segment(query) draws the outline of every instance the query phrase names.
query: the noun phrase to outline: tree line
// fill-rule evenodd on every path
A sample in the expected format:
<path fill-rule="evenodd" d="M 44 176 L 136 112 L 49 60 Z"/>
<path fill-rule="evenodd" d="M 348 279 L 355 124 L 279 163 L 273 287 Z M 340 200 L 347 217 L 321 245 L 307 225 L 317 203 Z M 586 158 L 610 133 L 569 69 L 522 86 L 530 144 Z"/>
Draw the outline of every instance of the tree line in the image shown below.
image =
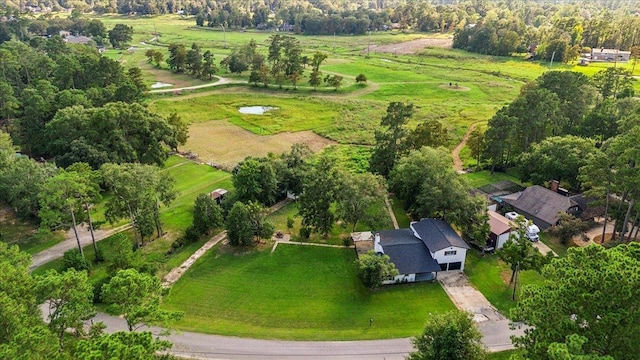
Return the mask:
<path fill-rule="evenodd" d="M 606 48 L 626 50 L 632 50 L 634 57 L 640 55 L 638 44 L 639 40 L 635 34 L 640 31 L 640 22 L 634 14 L 634 9 L 621 4 L 590 2 L 579 7 L 571 5 L 557 7 L 546 7 L 537 2 L 511 3 L 503 7 L 489 6 L 478 18 L 462 27 L 457 27 L 454 34 L 453 47 L 478 53 L 502 56 L 508 56 L 514 53 L 529 52 L 537 58 L 565 62 L 576 60 L 581 53 L 590 53 L 592 49 Z"/>

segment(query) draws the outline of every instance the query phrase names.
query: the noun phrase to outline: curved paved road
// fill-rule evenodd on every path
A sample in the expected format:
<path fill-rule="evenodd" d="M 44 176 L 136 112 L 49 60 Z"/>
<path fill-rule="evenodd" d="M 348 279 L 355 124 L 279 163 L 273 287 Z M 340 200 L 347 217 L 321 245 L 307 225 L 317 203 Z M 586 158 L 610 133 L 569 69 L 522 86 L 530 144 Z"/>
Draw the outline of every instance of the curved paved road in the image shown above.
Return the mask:
<path fill-rule="evenodd" d="M 403 359 L 413 349 L 409 338 L 378 340 L 352 341 L 290 341 L 253 339 L 188 332 L 176 332 L 167 337 L 173 344 L 172 353 L 183 357 L 201 359 L 243 359 L 247 360 L 260 359 L 360 359 L 364 360 L 383 359 Z M 483 341 L 491 351 L 499 351 L 513 348 L 510 341 L 509 336 L 513 334 L 522 334 L 522 330 L 516 330 L 505 333 L 503 329 L 507 328 L 508 320 L 500 322 L 482 323 L 478 325 L 483 335 Z M 123 319 L 100 313 L 95 317 L 95 321 L 101 321 L 105 323 L 109 332 L 128 330 Z M 161 334 L 162 328 L 142 329 L 152 331 L 156 334 Z"/>
<path fill-rule="evenodd" d="M 44 264 L 56 259 L 63 257 L 64 253 L 67 251 L 77 247 L 77 241 L 71 229 L 67 233 L 65 240 L 47 249 L 33 255 L 32 256 L 32 264 L 29 269 L 32 270 Z M 94 229 L 94 234 L 96 242 L 104 239 L 116 233 L 129 229 L 131 226 L 129 224 L 108 230 Z M 77 229 L 81 244 L 83 247 L 92 243 L 90 232 L 84 224 L 82 226 L 78 226 Z"/>

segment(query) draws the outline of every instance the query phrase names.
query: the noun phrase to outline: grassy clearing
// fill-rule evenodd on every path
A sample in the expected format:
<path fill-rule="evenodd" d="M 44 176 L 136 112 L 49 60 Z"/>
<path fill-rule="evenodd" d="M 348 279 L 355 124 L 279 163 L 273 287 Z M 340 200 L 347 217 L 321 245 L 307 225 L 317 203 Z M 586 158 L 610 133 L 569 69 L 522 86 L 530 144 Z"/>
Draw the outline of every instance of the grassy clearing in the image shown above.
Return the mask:
<path fill-rule="evenodd" d="M 493 254 L 489 254 L 481 255 L 478 251 L 472 250 L 467 252 L 465 267 L 465 271 L 471 282 L 489 301 L 494 306 L 504 315 L 509 316 L 509 310 L 515 306 L 517 302 L 512 300 L 513 287 L 508 284 L 511 274 L 509 266 L 498 259 L 497 255 Z M 518 277 L 518 286 L 516 298 L 517 299 L 521 290 L 522 286 L 530 284 L 541 283 L 544 279 L 538 272 L 531 271 L 520 271 Z"/>
<path fill-rule="evenodd" d="M 502 360 L 521 359 L 521 351 L 516 349 L 512 350 L 507 350 L 498 352 L 490 353 L 487 358 L 487 360 Z"/>
<path fill-rule="evenodd" d="M 539 235 L 541 241 L 552 249 L 558 256 L 562 257 L 566 256 L 569 246 L 562 244 L 559 239 L 553 237 L 546 232 L 541 232 Z"/>
<path fill-rule="evenodd" d="M 499 172 L 495 172 L 492 176 L 489 170 L 484 170 L 483 171 L 473 172 L 462 175 L 469 185 L 475 188 L 501 181 L 506 180 L 511 181 L 518 184 L 521 184 L 521 182 L 518 178 L 508 174 Z"/>
<path fill-rule="evenodd" d="M 36 223 L 18 218 L 11 208 L 5 204 L 0 203 L 0 241 L 7 243 L 9 245 L 17 245 L 21 250 L 30 254 L 34 254 L 49 248 L 64 240 L 65 234 L 63 231 L 52 232 L 45 230 L 39 230 Z"/>
<path fill-rule="evenodd" d="M 185 311 L 185 317 L 176 326 L 183 330 L 249 337 L 301 340 L 353 340 L 412 336 L 420 332 L 429 313 L 438 313 L 454 309 L 453 305 L 438 283 L 415 284 L 406 286 L 396 286 L 372 292 L 362 287 L 356 275 L 353 250 L 309 247 L 309 246 L 281 245 L 272 255 L 269 251 L 244 253 L 229 253 L 225 248 L 215 248 L 199 260 L 174 286 L 165 303 L 166 308 Z M 374 325 L 369 327 L 369 317 L 374 319 Z"/>
<path fill-rule="evenodd" d="M 409 228 L 411 220 L 405 211 L 403 202 L 394 196 L 391 196 L 389 200 L 390 200 L 393 212 L 395 216 L 398 223 L 399 228 Z"/>

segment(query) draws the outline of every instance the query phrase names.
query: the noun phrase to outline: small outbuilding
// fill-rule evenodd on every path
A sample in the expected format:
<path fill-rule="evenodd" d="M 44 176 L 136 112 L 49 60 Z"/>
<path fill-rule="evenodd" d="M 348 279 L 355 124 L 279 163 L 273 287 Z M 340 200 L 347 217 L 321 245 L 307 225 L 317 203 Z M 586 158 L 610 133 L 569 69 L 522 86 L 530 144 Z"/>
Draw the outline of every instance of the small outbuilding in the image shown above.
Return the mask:
<path fill-rule="evenodd" d="M 213 191 L 209 194 L 211 198 L 211 199 L 215 200 L 218 205 L 221 205 L 224 201 L 228 192 L 227 190 L 220 188 Z"/>
<path fill-rule="evenodd" d="M 494 211 L 488 211 L 489 218 L 490 232 L 486 245 L 495 249 L 500 249 L 509 238 L 510 235 L 513 230 L 513 224 L 510 220 L 498 213 Z"/>

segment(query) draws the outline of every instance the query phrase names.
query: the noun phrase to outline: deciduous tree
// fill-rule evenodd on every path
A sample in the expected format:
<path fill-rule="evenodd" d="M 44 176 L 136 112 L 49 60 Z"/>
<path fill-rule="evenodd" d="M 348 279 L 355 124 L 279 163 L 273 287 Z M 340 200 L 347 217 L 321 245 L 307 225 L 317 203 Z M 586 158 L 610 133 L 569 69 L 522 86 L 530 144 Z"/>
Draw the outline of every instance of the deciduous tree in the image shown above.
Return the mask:
<path fill-rule="evenodd" d="M 193 225 L 198 233 L 199 235 L 207 234 L 213 229 L 217 228 L 223 225 L 223 221 L 222 210 L 218 204 L 207 194 L 199 194 L 194 202 L 193 219 Z"/>
<path fill-rule="evenodd" d="M 113 29 L 108 32 L 109 41 L 114 48 L 118 48 L 122 49 L 127 46 L 127 45 L 132 39 L 133 32 L 133 28 L 125 24 L 116 24 Z"/>
<path fill-rule="evenodd" d="M 85 335 L 85 322 L 93 317 L 97 313 L 93 304 L 93 288 L 88 281 L 88 277 L 86 271 L 77 271 L 74 269 L 69 269 L 62 273 L 59 273 L 54 270 L 50 270 L 42 276 L 37 277 L 36 287 L 40 303 L 46 303 L 48 310 L 47 318 L 49 327 L 52 332 L 57 335 L 60 343 L 60 348 L 64 346 L 67 329 L 72 329 L 77 337 Z"/>
<path fill-rule="evenodd" d="M 239 200 L 244 202 L 253 201 L 258 201 L 265 205 L 271 205 L 275 200 L 277 185 L 276 173 L 271 162 L 266 159 L 247 158 L 235 168 L 232 177 L 232 181 Z"/>
<path fill-rule="evenodd" d="M 355 231 L 358 222 L 362 221 L 370 228 L 375 230 L 379 224 L 381 220 L 388 216 L 385 207 L 375 206 L 382 204 L 386 195 L 386 186 L 383 179 L 370 173 L 354 174 L 344 172 L 340 177 L 341 181 L 338 185 L 336 214 L 338 218 L 343 220 L 347 223 L 352 225 L 351 231 Z"/>
<path fill-rule="evenodd" d="M 358 268 L 358 276 L 365 287 L 372 289 L 380 287 L 384 281 L 393 279 L 399 273 L 395 266 L 390 260 L 389 256 L 382 254 L 377 254 L 374 250 L 370 250 L 367 254 L 360 255 L 356 261 Z"/>
<path fill-rule="evenodd" d="M 327 236 L 333 226 L 335 216 L 331 207 L 336 198 L 337 184 L 339 183 L 338 172 L 333 165 L 333 161 L 329 158 L 325 156 L 321 156 L 317 163 L 308 171 L 304 181 L 303 190 L 298 200 L 299 210 L 299 214 L 302 218 L 302 225 L 310 227 L 315 231 Z"/>
<path fill-rule="evenodd" d="M 430 315 L 428 319 L 422 334 L 411 339 L 416 350 L 407 357 L 408 360 L 482 360 L 487 358 L 487 350 L 482 343 L 482 336 L 475 323 L 471 314 L 461 311 L 452 311 L 447 313 Z"/>
<path fill-rule="evenodd" d="M 114 314 L 123 316 L 127 323 L 129 331 L 133 331 L 143 326 L 155 323 L 166 323 L 181 318 L 184 314 L 181 312 L 169 311 L 160 309 L 162 294 L 162 285 L 157 277 L 143 273 L 141 273 L 134 269 L 126 269 L 118 272 L 108 283 L 103 285 L 102 292 L 102 298 L 105 303 L 109 305 L 109 311 Z"/>
<path fill-rule="evenodd" d="M 526 236 L 527 228 L 531 223 L 520 215 L 514 221 L 516 227 L 511 233 L 508 240 L 504 243 L 503 247 L 497 250 L 496 253 L 500 259 L 509 265 L 512 272 L 510 280 L 510 285 L 514 282 L 517 272 L 521 270 L 533 270 L 540 271 L 545 263 L 552 257 L 552 253 L 547 254 L 546 258 L 534 247 Z"/>
<path fill-rule="evenodd" d="M 254 234 L 249 217 L 249 212 L 244 204 L 238 201 L 232 207 L 227 217 L 226 222 L 227 235 L 229 239 L 229 243 L 233 246 L 248 246 L 253 244 L 253 238 Z"/>

